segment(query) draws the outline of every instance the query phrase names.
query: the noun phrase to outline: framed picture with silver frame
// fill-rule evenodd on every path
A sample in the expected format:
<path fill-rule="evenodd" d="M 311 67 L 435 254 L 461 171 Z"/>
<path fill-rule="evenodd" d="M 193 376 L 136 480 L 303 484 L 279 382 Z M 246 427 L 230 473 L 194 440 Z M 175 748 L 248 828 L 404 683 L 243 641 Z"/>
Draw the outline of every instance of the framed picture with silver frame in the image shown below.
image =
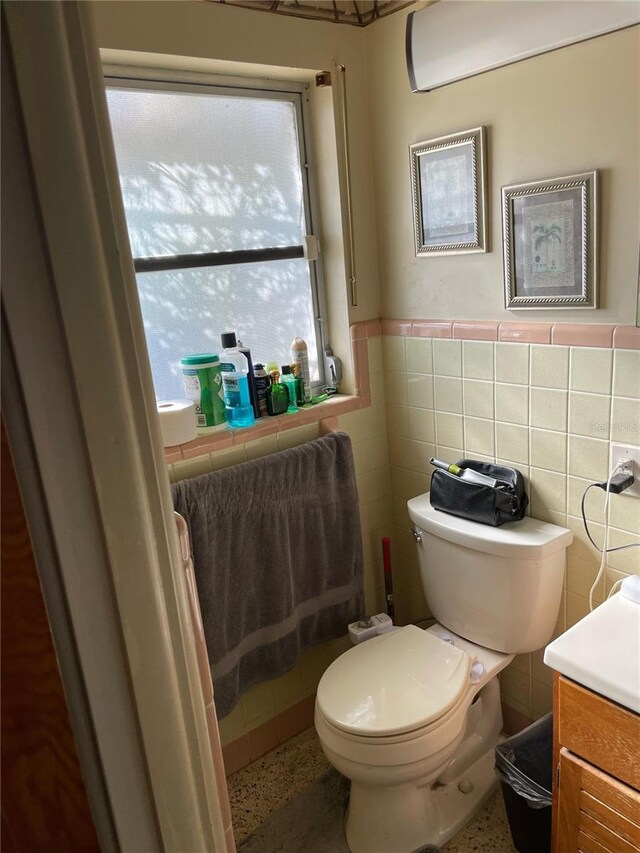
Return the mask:
<path fill-rule="evenodd" d="M 598 235 L 598 175 L 595 171 L 516 185 L 502 187 L 502 217 L 505 291 L 505 307 L 509 309 L 522 308 L 596 308 L 598 285 L 597 255 Z"/>
<path fill-rule="evenodd" d="M 485 149 L 485 127 L 480 127 L 410 145 L 415 247 L 417 257 L 488 251 Z"/>

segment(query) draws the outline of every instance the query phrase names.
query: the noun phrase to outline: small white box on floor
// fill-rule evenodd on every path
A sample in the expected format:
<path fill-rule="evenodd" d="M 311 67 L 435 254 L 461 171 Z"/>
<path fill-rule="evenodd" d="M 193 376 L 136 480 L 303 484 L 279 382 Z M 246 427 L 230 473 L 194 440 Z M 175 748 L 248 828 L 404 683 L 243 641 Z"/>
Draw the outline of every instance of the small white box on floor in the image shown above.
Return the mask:
<path fill-rule="evenodd" d="M 391 619 L 387 614 L 381 613 L 374 616 L 365 618 L 361 620 L 349 624 L 348 630 L 352 643 L 357 644 L 380 634 L 387 632 L 395 628 Z"/>

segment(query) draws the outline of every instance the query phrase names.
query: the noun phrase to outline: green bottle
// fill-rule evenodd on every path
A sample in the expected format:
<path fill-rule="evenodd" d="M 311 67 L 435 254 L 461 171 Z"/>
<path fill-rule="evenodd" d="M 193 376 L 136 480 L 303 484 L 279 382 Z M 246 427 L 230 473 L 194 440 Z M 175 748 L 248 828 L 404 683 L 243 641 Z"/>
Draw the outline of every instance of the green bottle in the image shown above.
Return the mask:
<path fill-rule="evenodd" d="M 300 372 L 299 364 L 291 364 L 291 371 L 295 378 L 296 396 L 296 402 L 299 407 L 305 404 L 305 395 L 304 382 Z"/>
<path fill-rule="evenodd" d="M 287 412 L 289 403 L 289 396 L 287 388 L 278 381 L 280 375 L 277 370 L 270 371 L 271 383 L 267 391 L 266 397 L 267 411 L 269 415 L 273 416 L 283 414 Z"/>
<path fill-rule="evenodd" d="M 281 382 L 287 387 L 289 395 L 289 405 L 287 409 L 287 413 L 294 413 L 298 412 L 296 386 L 296 378 L 291 371 L 291 365 L 283 365 L 282 367 Z"/>

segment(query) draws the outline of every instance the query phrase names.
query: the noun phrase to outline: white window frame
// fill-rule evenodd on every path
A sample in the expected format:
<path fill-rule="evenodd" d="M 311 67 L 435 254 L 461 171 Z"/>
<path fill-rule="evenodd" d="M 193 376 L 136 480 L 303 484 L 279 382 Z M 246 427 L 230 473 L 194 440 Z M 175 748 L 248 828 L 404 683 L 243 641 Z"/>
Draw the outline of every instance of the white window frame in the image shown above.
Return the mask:
<path fill-rule="evenodd" d="M 288 101 L 295 107 L 297 136 L 303 193 L 303 204 L 308 236 L 315 237 L 319 245 L 318 226 L 320 221 L 311 147 L 310 84 L 300 82 L 175 71 L 165 69 L 104 65 L 106 89 L 121 89 L 125 88 L 162 91 L 182 91 L 197 94 L 222 94 L 238 97 L 262 97 L 266 99 Z M 134 267 L 138 275 L 147 271 L 172 270 L 277 260 L 305 257 L 305 247 L 297 246 L 171 256 L 159 256 L 155 258 L 134 258 Z M 313 383 L 314 391 L 323 388 L 326 383 L 324 364 L 326 309 L 326 293 L 322 257 L 308 259 L 315 332 L 319 380 Z"/>

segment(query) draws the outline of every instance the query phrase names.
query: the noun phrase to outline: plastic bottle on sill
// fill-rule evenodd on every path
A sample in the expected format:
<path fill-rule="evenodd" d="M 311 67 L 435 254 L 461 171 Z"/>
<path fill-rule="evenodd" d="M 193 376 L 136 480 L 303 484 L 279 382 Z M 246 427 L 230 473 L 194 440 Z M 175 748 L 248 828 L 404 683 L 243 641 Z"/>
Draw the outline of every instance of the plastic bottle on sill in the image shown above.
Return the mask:
<path fill-rule="evenodd" d="M 300 337 L 295 337 L 290 346 L 290 351 L 291 363 L 298 365 L 299 374 L 303 380 L 304 388 L 304 399 L 305 403 L 311 402 L 311 387 L 308 350 L 305 340 Z"/>
<path fill-rule="evenodd" d="M 222 391 L 222 385 L 219 356 L 215 354 L 197 354 L 181 357 L 181 367 L 185 392 L 185 396 L 193 401 L 195 405 L 196 424 L 198 433 L 204 435 L 216 431 L 216 428 L 225 423 L 226 415 Z"/>
<path fill-rule="evenodd" d="M 271 379 L 263 364 L 257 363 L 253 365 L 254 375 L 254 384 L 260 415 L 263 416 L 268 414 L 267 402 L 268 391 L 271 384 Z"/>
<path fill-rule="evenodd" d="M 299 370 L 299 365 L 295 364 L 291 364 L 291 371 L 295 378 L 296 396 L 296 403 L 299 407 L 305 404 L 304 389 L 304 383 Z"/>
<path fill-rule="evenodd" d="M 288 391 L 289 397 L 289 404 L 287 410 L 288 413 L 295 413 L 299 410 L 296 401 L 296 377 L 292 374 L 290 365 L 282 365 L 281 382 L 284 384 Z"/>
<path fill-rule="evenodd" d="M 255 380 L 253 364 L 250 349 L 244 345 L 242 341 L 238 340 L 237 345 L 238 350 L 244 354 L 248 364 L 248 381 L 251 404 L 254 412 L 254 416 L 257 420 L 260 416 L 260 411 L 255 384 Z"/>
<path fill-rule="evenodd" d="M 254 424 L 255 420 L 249 389 L 249 370 L 246 357 L 238 348 L 235 333 L 231 332 L 222 334 L 221 339 L 223 350 L 220 360 L 220 367 L 223 386 L 225 405 L 228 423 L 231 428 L 241 428 L 248 427 Z"/>

